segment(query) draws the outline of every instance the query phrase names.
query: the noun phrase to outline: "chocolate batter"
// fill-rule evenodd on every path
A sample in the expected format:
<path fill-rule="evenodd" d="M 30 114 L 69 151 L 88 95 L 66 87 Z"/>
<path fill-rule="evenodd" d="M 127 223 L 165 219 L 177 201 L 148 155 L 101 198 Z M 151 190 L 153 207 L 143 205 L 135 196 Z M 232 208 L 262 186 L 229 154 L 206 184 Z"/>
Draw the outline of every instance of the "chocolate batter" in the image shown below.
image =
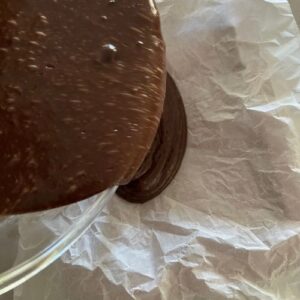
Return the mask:
<path fill-rule="evenodd" d="M 166 93 L 163 112 L 157 134 L 150 150 L 145 160 L 133 180 L 128 185 L 118 187 L 117 194 L 130 202 L 143 203 L 157 196 L 168 186 L 175 176 L 180 166 L 183 159 L 186 147 L 187 137 L 187 123 L 186 116 L 181 96 L 173 79 L 168 74 L 167 78 Z"/>
<path fill-rule="evenodd" d="M 60 0 L 1 0 L 0 5 L 0 187 L 0 214 L 20 213 L 52 208 L 81 200 L 100 192 L 111 186 L 128 184 L 140 167 L 153 142 L 161 117 L 165 92 L 165 52 L 160 30 L 159 17 L 152 0 L 131 1 L 127 0 L 78 0 L 74 1 Z"/>

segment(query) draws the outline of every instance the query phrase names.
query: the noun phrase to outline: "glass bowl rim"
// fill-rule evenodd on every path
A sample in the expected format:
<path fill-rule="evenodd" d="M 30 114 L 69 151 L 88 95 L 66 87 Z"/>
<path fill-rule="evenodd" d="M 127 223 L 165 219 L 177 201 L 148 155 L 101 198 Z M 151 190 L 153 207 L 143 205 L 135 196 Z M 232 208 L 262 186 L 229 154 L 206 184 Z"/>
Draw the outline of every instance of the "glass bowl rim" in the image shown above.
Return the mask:
<path fill-rule="evenodd" d="M 107 203 L 114 195 L 117 187 L 112 187 L 95 196 L 96 198 L 94 202 L 83 214 L 76 222 L 75 226 L 70 226 L 63 235 L 54 240 L 51 244 L 30 258 L 16 265 L 4 272 L 0 273 L 0 295 L 6 293 L 22 284 L 43 270 L 60 257 L 86 232 Z"/>

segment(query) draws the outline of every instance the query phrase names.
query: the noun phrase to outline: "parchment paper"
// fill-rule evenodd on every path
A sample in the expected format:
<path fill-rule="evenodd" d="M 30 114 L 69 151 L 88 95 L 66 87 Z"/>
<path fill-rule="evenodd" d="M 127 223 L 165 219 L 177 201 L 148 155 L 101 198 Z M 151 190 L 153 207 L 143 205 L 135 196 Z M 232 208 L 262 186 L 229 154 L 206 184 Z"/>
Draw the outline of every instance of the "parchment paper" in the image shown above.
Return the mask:
<path fill-rule="evenodd" d="M 127 299 L 216 300 L 223 299 L 300 300 L 300 44 L 299 33 L 287 1 L 277 0 L 159 0 L 158 4 L 167 48 L 168 66 L 178 85 L 184 100 L 189 122 L 188 147 L 184 163 L 176 179 L 163 195 L 143 206 L 129 204 L 115 197 L 108 205 L 88 232 L 58 261 L 42 273 L 15 291 L 14 300 L 62 300 Z M 30 238 L 31 233 L 22 227 L 23 238 Z M 59 235 L 59 227 L 52 230 Z M 52 229 L 49 223 L 41 224 Z"/>

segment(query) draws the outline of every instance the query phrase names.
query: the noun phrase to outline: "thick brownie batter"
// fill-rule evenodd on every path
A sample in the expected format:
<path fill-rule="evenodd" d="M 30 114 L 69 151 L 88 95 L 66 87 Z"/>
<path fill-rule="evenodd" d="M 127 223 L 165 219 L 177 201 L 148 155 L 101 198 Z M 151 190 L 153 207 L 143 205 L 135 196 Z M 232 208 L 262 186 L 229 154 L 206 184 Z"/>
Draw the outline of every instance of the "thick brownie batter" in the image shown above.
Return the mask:
<path fill-rule="evenodd" d="M 160 123 L 155 139 L 149 152 L 145 160 L 132 181 L 127 185 L 118 187 L 117 194 L 123 198 L 131 202 L 142 203 L 147 201 L 157 196 L 168 186 L 175 176 L 180 167 L 185 153 L 187 140 L 187 123 L 185 111 L 181 96 L 173 79 L 168 74 L 167 78 L 166 93 L 164 104 L 164 108 Z"/>
<path fill-rule="evenodd" d="M 128 183 L 135 175 L 150 148 L 157 130 L 163 107 L 163 100 L 165 92 L 165 63 L 164 46 L 160 31 L 159 17 L 151 0 L 75 0 L 0 0 L 0 7 L 0 214 L 18 213 L 52 208 L 81 200 L 104 190 L 109 187 Z"/>

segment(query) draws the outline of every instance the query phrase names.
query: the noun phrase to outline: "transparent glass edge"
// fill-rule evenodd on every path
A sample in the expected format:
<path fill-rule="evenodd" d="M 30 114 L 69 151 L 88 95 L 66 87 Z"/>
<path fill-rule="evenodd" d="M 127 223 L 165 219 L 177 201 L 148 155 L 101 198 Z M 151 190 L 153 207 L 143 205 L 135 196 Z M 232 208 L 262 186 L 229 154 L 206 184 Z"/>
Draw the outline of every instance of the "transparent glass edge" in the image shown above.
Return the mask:
<path fill-rule="evenodd" d="M 44 250 L 22 263 L 0 274 L 0 295 L 1 295 L 13 289 L 22 284 L 40 272 L 61 256 L 65 252 L 87 231 L 97 216 L 102 210 L 105 205 L 112 197 L 118 187 L 113 187 L 101 193 L 95 203 L 84 213 L 88 217 L 79 219 L 75 228 L 71 227 L 63 236 L 59 238 Z"/>

